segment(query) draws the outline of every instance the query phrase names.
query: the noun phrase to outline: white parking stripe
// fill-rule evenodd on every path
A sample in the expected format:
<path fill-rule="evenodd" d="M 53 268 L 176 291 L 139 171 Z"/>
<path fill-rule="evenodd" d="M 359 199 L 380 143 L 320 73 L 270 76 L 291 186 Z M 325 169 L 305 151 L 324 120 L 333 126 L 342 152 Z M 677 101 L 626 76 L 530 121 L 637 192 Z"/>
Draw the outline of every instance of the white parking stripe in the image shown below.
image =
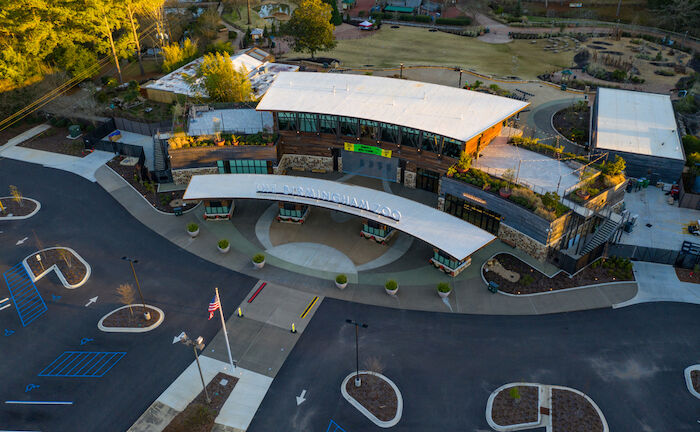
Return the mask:
<path fill-rule="evenodd" d="M 1 300 L 0 299 L 0 303 L 3 303 L 9 300 L 9 298 L 5 298 Z"/>
<path fill-rule="evenodd" d="M 7 305 L 0 307 L 0 311 L 10 307 L 11 305 L 12 304 L 7 304 Z"/>

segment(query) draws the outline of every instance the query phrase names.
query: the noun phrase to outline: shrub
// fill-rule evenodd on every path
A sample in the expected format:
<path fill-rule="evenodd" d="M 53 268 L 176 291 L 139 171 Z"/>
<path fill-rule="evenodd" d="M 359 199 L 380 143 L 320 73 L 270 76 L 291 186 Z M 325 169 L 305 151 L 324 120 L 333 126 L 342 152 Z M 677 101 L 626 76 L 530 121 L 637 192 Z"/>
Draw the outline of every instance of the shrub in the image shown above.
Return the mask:
<path fill-rule="evenodd" d="M 362 10 L 358 11 L 358 17 L 365 17 L 367 12 L 365 10 Z"/>
<path fill-rule="evenodd" d="M 541 207 L 534 209 L 534 213 L 539 216 L 549 221 L 552 221 L 556 219 L 556 213 L 553 211 L 548 210 L 542 207 Z"/>
<path fill-rule="evenodd" d="M 661 76 L 674 76 L 675 74 L 675 72 L 671 70 L 667 69 L 657 69 L 659 70 L 655 70 L 654 73 Z"/>
<path fill-rule="evenodd" d="M 676 110 L 679 112 L 686 114 L 691 114 L 697 112 L 700 108 L 695 101 L 695 97 L 691 94 L 689 94 L 684 97 L 680 99 L 675 102 Z"/>
<path fill-rule="evenodd" d="M 218 247 L 222 249 L 226 249 L 229 245 L 229 241 L 227 239 L 223 239 L 218 241 Z"/>
<path fill-rule="evenodd" d="M 390 279 L 385 284 L 385 288 L 390 291 L 393 291 L 397 289 L 398 288 L 398 284 L 396 280 Z"/>
<path fill-rule="evenodd" d="M 519 388 L 518 386 L 514 386 L 509 389 L 509 395 L 512 399 L 517 400 L 519 400 L 521 396 L 520 393 Z"/>
<path fill-rule="evenodd" d="M 627 72 L 623 70 L 615 69 L 611 74 L 611 80 L 621 82 L 626 80 L 627 76 Z"/>
<path fill-rule="evenodd" d="M 683 144 L 686 154 L 695 153 L 700 153 L 700 138 L 692 135 L 685 135 L 682 139 Z"/>
<path fill-rule="evenodd" d="M 198 229 L 198 225 L 195 223 L 191 223 L 187 225 L 187 228 L 188 232 L 196 232 Z"/>
<path fill-rule="evenodd" d="M 336 283 L 340 284 L 344 284 L 347 283 L 347 276 L 344 274 L 338 274 L 335 279 Z"/>
<path fill-rule="evenodd" d="M 534 277 L 529 274 L 525 274 L 525 275 L 521 277 L 519 281 L 521 285 L 526 286 L 527 286 L 531 285 L 534 281 Z"/>
<path fill-rule="evenodd" d="M 254 263 L 261 263 L 265 260 L 265 256 L 262 254 L 255 254 L 252 259 Z"/>
<path fill-rule="evenodd" d="M 437 286 L 437 290 L 438 292 L 447 293 L 451 291 L 451 288 L 447 282 L 439 282 Z"/>
<path fill-rule="evenodd" d="M 511 199 L 516 198 L 518 203 L 532 210 L 545 207 L 542 201 L 533 191 L 525 188 L 517 188 L 512 191 Z"/>

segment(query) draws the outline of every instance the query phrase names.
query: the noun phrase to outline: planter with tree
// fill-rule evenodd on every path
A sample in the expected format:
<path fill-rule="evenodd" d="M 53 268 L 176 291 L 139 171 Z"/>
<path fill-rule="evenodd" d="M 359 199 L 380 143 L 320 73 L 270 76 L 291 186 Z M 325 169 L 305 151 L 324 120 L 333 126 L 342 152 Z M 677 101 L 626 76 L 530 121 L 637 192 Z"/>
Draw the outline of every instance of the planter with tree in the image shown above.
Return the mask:
<path fill-rule="evenodd" d="M 442 298 L 447 298 L 450 294 L 452 290 L 451 286 L 446 282 L 441 282 L 437 284 L 437 289 L 438 295 Z"/>
<path fill-rule="evenodd" d="M 457 164 L 456 163 L 456 168 L 457 172 L 462 173 L 462 174 L 467 172 L 471 166 L 472 160 L 471 156 L 464 151 L 461 152 L 460 158 Z"/>
<path fill-rule="evenodd" d="M 504 171 L 502 176 L 506 183 L 506 184 L 499 189 L 499 195 L 504 198 L 508 199 L 512 193 L 512 188 L 511 186 L 515 178 L 514 173 L 512 169 L 508 169 Z"/>
<path fill-rule="evenodd" d="M 199 234 L 199 228 L 197 224 L 195 223 L 191 223 L 187 225 L 187 231 L 190 236 L 190 237 L 194 238 L 195 237 Z"/>
<path fill-rule="evenodd" d="M 259 269 L 263 268 L 265 264 L 265 256 L 262 254 L 257 254 L 253 256 L 252 261 L 255 267 Z"/>
<path fill-rule="evenodd" d="M 342 290 L 343 289 L 347 287 L 348 281 L 347 276 L 344 274 L 340 274 L 336 276 L 335 281 L 336 287 Z"/>
<path fill-rule="evenodd" d="M 394 297 L 397 293 L 399 288 L 397 281 L 390 279 L 385 284 L 385 292 L 390 295 Z"/>
<path fill-rule="evenodd" d="M 228 240 L 227 239 L 223 239 L 218 241 L 217 245 L 217 249 L 218 249 L 220 253 L 224 254 L 230 251 L 230 244 Z"/>

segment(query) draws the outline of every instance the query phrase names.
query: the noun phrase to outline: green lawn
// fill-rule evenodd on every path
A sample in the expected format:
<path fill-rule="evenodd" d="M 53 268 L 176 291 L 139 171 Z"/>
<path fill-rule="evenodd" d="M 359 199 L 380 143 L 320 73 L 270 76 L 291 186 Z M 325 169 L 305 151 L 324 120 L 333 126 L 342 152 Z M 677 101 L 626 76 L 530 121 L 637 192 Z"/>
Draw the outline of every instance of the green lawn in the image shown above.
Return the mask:
<path fill-rule="evenodd" d="M 430 32 L 426 29 L 406 27 L 393 29 L 386 25 L 373 35 L 365 38 L 338 41 L 338 45 L 334 50 L 316 54 L 320 56 L 338 58 L 344 67 L 363 67 L 368 64 L 378 68 L 397 67 L 402 63 L 407 66 L 416 65 L 458 66 L 475 70 L 481 73 L 508 76 L 513 75 L 528 79 L 535 79 L 538 74 L 571 66 L 574 53 L 570 51 L 557 54 L 542 50 L 547 41 L 541 39 L 535 44 L 522 40 L 516 40 L 507 44 L 488 44 L 473 38 L 464 37 L 441 32 Z M 514 73 L 514 62 L 518 67 Z"/>

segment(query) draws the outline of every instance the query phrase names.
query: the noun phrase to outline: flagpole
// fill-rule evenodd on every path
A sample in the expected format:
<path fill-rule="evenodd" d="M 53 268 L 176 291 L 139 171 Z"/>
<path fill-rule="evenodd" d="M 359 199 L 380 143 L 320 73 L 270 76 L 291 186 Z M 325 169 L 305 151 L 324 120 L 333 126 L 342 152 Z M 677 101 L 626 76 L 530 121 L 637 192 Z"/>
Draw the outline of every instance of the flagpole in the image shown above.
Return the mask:
<path fill-rule="evenodd" d="M 219 309 L 222 325 L 225 340 L 229 358 L 231 366 L 232 366 L 232 370 L 235 370 L 235 366 L 232 357 L 231 350 L 227 333 L 225 320 L 223 314 L 223 308 L 221 304 L 221 301 L 219 296 L 218 287 L 215 287 L 217 300 L 219 304 Z"/>

